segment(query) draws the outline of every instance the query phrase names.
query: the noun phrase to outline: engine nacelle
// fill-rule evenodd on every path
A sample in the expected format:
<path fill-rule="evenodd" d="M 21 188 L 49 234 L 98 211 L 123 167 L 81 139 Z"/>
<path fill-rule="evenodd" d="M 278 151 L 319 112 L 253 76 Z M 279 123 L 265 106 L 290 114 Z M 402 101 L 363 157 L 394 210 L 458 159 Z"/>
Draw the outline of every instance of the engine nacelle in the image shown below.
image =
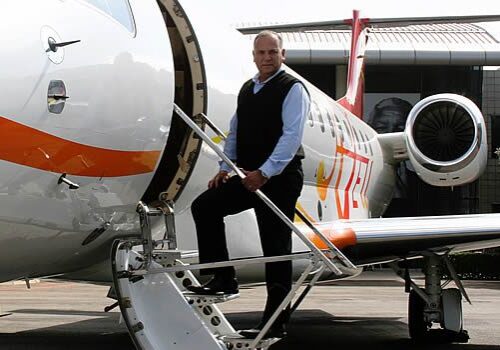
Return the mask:
<path fill-rule="evenodd" d="M 439 186 L 454 186 L 464 184 L 473 181 L 479 177 L 484 170 L 487 160 L 487 149 L 486 128 L 483 116 L 478 107 L 470 100 L 462 96 L 453 94 L 438 94 L 426 98 L 416 104 L 411 110 L 406 123 L 405 136 L 409 158 L 419 177 L 428 184 Z"/>

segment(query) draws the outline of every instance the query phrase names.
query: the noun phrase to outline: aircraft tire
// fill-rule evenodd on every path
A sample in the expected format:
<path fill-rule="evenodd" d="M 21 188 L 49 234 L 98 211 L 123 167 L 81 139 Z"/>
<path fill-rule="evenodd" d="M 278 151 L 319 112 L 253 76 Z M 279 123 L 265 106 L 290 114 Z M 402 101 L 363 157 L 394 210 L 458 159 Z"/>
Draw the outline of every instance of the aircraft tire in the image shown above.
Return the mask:
<path fill-rule="evenodd" d="M 408 325 L 410 338 L 414 341 L 421 342 L 426 340 L 429 332 L 430 324 L 424 321 L 424 311 L 425 301 L 412 289 L 409 294 L 408 315 Z"/>

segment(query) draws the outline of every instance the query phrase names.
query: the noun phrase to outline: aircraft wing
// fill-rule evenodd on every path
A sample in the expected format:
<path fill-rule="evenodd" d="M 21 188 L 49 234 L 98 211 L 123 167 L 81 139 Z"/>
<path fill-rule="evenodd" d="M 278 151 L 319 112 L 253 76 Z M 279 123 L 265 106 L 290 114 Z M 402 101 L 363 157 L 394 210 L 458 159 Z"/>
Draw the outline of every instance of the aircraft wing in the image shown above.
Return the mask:
<path fill-rule="evenodd" d="M 345 248 L 346 255 L 358 265 L 368 264 L 421 256 L 424 251 L 445 252 L 454 252 L 475 250 L 498 246 L 500 245 L 500 214 L 478 214 L 472 215 L 435 216 L 390 218 L 378 218 L 358 220 L 341 220 L 336 223 L 334 228 L 335 232 L 354 232 L 356 239 L 356 244 Z"/>

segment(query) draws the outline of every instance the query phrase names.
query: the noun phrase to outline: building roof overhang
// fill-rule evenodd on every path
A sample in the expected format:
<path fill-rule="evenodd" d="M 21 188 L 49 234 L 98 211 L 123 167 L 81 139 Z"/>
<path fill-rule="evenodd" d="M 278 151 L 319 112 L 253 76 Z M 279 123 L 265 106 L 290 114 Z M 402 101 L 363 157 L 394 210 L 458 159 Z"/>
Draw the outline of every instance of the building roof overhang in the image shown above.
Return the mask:
<path fill-rule="evenodd" d="M 500 42 L 479 25 L 459 23 L 461 24 L 446 24 L 414 25 L 403 27 L 381 28 L 370 28 L 366 52 L 366 64 L 375 65 L 456 65 L 500 66 Z M 350 47 L 351 34 L 350 30 L 319 30 L 303 32 L 286 32 L 282 33 L 288 64 L 310 64 L 314 65 L 331 64 L 347 64 Z M 248 34 L 249 39 L 253 40 L 255 34 Z"/>

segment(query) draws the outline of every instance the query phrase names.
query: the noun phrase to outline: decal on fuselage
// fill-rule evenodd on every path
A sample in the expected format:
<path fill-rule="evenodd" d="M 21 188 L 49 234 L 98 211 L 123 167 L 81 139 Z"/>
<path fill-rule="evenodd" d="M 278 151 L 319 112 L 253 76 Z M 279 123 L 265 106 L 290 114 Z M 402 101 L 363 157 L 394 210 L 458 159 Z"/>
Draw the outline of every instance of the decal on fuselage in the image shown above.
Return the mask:
<path fill-rule="evenodd" d="M 114 177 L 135 175 L 147 173 L 154 171 L 161 152 L 158 150 L 138 151 L 115 150 L 86 145 L 58 137 L 0 116 L 0 137 L 3 141 L 0 147 L 0 159 L 10 162 L 42 170 L 58 173 L 63 173 L 80 176 L 99 177 Z"/>

